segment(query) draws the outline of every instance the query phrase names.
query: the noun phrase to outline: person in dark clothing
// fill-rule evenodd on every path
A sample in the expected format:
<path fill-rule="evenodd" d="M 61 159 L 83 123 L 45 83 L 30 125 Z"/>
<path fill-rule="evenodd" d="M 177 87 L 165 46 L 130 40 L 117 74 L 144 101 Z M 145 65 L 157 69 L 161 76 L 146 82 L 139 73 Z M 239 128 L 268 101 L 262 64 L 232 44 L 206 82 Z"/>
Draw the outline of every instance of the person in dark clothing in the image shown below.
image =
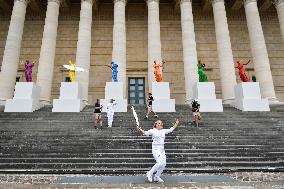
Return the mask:
<path fill-rule="evenodd" d="M 98 124 L 101 128 L 102 126 L 102 119 L 101 115 L 102 107 L 104 107 L 100 104 L 100 100 L 98 98 L 97 101 L 95 104 L 94 115 L 95 119 L 95 123 L 94 127 L 97 128 Z"/>
<path fill-rule="evenodd" d="M 154 117 L 157 118 L 158 118 L 157 114 L 153 111 L 152 104 L 152 103 L 154 100 L 154 99 L 151 93 L 148 93 L 149 97 L 148 95 L 147 104 L 147 113 L 145 117 L 145 119 L 148 119 L 148 116 L 150 112 L 153 112 L 154 113 Z"/>
<path fill-rule="evenodd" d="M 196 127 L 199 127 L 199 124 L 201 120 L 201 115 L 199 111 L 200 105 L 196 100 L 193 100 L 192 103 L 192 110 L 194 118 L 194 119 L 193 123 L 194 122 Z"/>

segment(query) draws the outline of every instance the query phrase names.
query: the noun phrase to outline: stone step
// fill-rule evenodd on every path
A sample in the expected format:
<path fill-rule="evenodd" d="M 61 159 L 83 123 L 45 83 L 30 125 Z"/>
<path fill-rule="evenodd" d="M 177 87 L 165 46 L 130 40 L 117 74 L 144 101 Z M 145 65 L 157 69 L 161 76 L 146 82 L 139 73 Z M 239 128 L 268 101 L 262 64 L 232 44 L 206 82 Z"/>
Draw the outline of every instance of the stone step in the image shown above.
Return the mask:
<path fill-rule="evenodd" d="M 139 163 L 153 163 L 154 161 L 152 154 L 146 154 L 138 156 L 132 154 L 122 158 L 120 154 L 112 154 L 112 157 L 107 157 L 103 156 L 87 158 L 30 158 L 0 158 L 0 164 L 9 164 L 14 163 L 18 164 L 23 163 L 23 164 L 38 163 L 92 163 L 111 163 L 116 162 Z M 234 161 L 238 163 L 240 162 L 253 161 L 259 161 L 263 162 L 270 161 L 277 161 L 281 162 L 280 158 L 274 157 L 248 157 L 234 156 L 230 157 L 226 156 L 218 157 L 220 156 L 211 156 L 207 157 L 205 156 L 197 157 L 193 157 L 187 154 L 188 155 L 174 154 L 176 155 L 171 154 L 167 154 L 167 162 L 183 162 L 187 161 L 192 162 L 205 162 L 203 163 L 212 162 L 232 162 Z"/>
<path fill-rule="evenodd" d="M 133 116 L 130 110 L 126 113 L 115 113 L 113 128 L 93 129 L 93 106 L 88 106 L 80 113 L 52 113 L 50 106 L 33 113 L 0 113 L 0 173 L 12 173 L 25 171 L 32 173 L 115 173 L 125 173 L 142 172 L 150 168 L 154 163 L 151 150 L 151 137 L 142 136 L 137 132 Z M 189 106 L 176 106 L 177 112 L 171 113 L 159 113 L 159 119 L 163 120 L 166 128 L 170 126 L 177 116 L 181 119 L 181 126 L 171 134 L 167 136 L 165 147 L 168 159 L 168 171 L 214 172 L 238 170 L 263 170 L 268 171 L 283 170 L 284 150 L 284 117 L 282 112 L 284 108 L 276 106 L 272 108 L 272 112 L 248 112 L 244 113 L 233 108 L 225 107 L 223 113 L 203 113 L 202 127 L 198 128 L 193 127 L 192 120 L 192 114 Z M 135 106 L 142 126 L 146 129 L 151 129 L 155 119 L 143 120 L 147 106 Z M 106 114 L 103 112 L 103 120 L 106 125 Z"/>
<path fill-rule="evenodd" d="M 23 169 L 50 169 L 48 168 L 57 169 L 74 169 L 78 168 L 85 169 L 110 168 L 111 167 L 114 169 L 121 168 L 119 169 L 128 168 L 151 168 L 154 164 L 154 159 L 153 162 L 149 162 L 139 163 L 135 162 L 131 163 L 121 161 L 117 163 L 75 163 L 52 163 L 54 162 L 48 163 L 14 163 L 8 164 L 4 163 L 0 163 L 0 170 L 11 169 L 19 169 L 20 166 L 22 170 Z M 247 167 L 245 166 L 252 167 L 265 167 L 273 169 L 274 168 L 284 168 L 283 162 L 273 161 L 259 161 L 255 162 L 243 161 L 235 162 L 237 161 L 225 162 L 220 161 L 212 162 L 187 162 L 181 161 L 183 162 L 167 162 L 167 168 L 191 168 L 208 169 L 213 168 L 217 166 L 226 169 L 226 167 Z"/>

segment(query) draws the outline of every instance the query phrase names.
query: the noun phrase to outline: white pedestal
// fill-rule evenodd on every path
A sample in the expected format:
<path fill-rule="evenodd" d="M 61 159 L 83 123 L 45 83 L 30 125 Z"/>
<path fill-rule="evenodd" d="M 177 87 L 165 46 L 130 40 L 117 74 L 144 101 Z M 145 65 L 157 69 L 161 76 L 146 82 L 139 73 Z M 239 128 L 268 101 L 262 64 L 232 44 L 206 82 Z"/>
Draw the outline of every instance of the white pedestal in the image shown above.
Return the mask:
<path fill-rule="evenodd" d="M 30 82 L 17 82 L 15 88 L 14 96 L 13 99 L 7 99 L 5 107 L 4 112 L 32 112 L 39 109 L 43 107 L 40 102 L 40 87 L 35 84 L 36 83 Z"/>
<path fill-rule="evenodd" d="M 169 83 L 167 82 L 152 82 L 152 93 L 154 100 L 152 106 L 153 104 L 153 111 L 156 112 L 175 112 L 175 99 L 170 99 L 170 90 Z"/>
<path fill-rule="evenodd" d="M 105 91 L 105 99 L 101 99 L 101 105 L 103 105 L 102 113 L 107 111 L 106 109 L 107 105 L 110 101 L 110 99 L 114 99 L 117 103 L 117 104 L 114 108 L 115 112 L 127 112 L 127 99 L 124 99 L 123 92 L 124 89 L 123 84 L 122 82 L 106 82 Z"/>
<path fill-rule="evenodd" d="M 233 107 L 234 107 L 243 111 L 270 111 L 269 104 L 267 99 L 261 99 L 261 95 L 260 91 L 259 84 L 258 82 L 242 82 L 235 86 L 234 91 L 235 89 L 235 100 L 233 104 L 232 103 Z"/>
<path fill-rule="evenodd" d="M 197 82 L 193 87 L 193 99 L 196 99 L 200 105 L 200 112 L 223 112 L 223 108 L 222 101 L 221 99 L 216 99 L 215 88 L 215 86 L 213 82 Z"/>
<path fill-rule="evenodd" d="M 82 100 L 82 88 L 80 84 L 76 82 L 61 82 L 60 92 L 60 96 L 59 99 L 54 99 L 53 102 L 53 107 L 52 112 L 79 112 L 83 109 L 85 105 Z"/>

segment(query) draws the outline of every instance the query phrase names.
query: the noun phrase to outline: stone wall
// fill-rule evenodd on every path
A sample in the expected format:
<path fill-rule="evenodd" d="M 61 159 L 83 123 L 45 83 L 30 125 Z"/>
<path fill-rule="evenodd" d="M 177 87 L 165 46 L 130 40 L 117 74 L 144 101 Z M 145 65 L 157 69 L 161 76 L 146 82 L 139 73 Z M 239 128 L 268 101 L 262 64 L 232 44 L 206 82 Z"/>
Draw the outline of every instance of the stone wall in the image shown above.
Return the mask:
<path fill-rule="evenodd" d="M 113 3 L 101 3 L 94 11 L 93 15 L 92 38 L 91 60 L 89 94 L 89 99 L 92 104 L 96 98 L 104 98 L 104 87 L 106 82 L 111 80 L 111 74 L 109 69 L 105 65 L 110 63 L 112 54 Z M 164 72 L 165 81 L 170 81 L 171 95 L 175 99 L 178 104 L 184 103 L 185 95 L 183 69 L 181 28 L 180 17 L 180 12 L 174 9 L 174 5 L 170 3 L 161 3 L 160 9 L 162 55 L 167 62 Z M 126 8 L 127 56 L 127 77 L 143 77 L 147 77 L 147 7 L 145 3 L 129 3 Z M 62 65 L 67 64 L 68 60 L 75 60 L 80 7 L 77 5 L 72 5 L 69 11 L 60 12 L 57 41 L 57 47 L 56 52 L 52 93 L 53 98 L 57 98 L 59 94 L 60 83 L 68 76 L 68 72 L 63 69 Z M 200 7 L 194 6 L 193 11 L 196 35 L 198 57 L 202 59 L 206 64 L 206 70 L 209 80 L 215 82 L 217 95 L 221 99 L 221 91 L 215 33 L 213 16 L 213 12 L 203 12 Z M 284 102 L 284 83 L 280 81 L 284 79 L 284 46 L 281 41 L 280 30 L 279 24 L 275 8 L 271 7 L 267 12 L 261 14 L 261 18 L 269 55 L 270 61 L 277 97 Z M 21 60 L 28 58 L 32 60 L 38 60 L 40 51 L 45 15 L 45 9 L 40 13 L 27 12 L 21 52 Z M 251 56 L 249 38 L 244 10 L 236 12 L 227 11 L 233 53 L 235 61 L 238 59 L 250 60 Z M 8 31 L 10 15 L 4 15 L 0 13 L 0 65 L 4 51 L 6 37 Z M 254 74 L 253 62 L 246 67 L 251 78 Z M 21 80 L 25 81 L 23 65 L 20 65 L 18 75 L 21 76 Z M 33 76 L 36 81 L 37 67 L 34 68 Z M 146 79 L 146 92 L 148 84 Z M 239 82 L 238 74 L 236 71 L 237 77 Z"/>

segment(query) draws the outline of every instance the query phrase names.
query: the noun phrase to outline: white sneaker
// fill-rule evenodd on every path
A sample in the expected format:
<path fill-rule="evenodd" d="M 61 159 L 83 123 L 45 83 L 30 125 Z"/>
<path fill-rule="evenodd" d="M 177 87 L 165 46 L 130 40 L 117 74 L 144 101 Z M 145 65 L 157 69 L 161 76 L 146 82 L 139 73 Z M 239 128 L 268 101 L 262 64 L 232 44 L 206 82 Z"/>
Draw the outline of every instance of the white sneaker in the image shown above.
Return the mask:
<path fill-rule="evenodd" d="M 147 172 L 146 175 L 149 182 L 150 182 L 154 181 L 152 179 L 152 175 L 150 175 L 150 172 Z"/>
<path fill-rule="evenodd" d="M 164 183 L 163 182 L 165 181 L 163 180 L 159 177 L 154 177 L 154 182 Z"/>

